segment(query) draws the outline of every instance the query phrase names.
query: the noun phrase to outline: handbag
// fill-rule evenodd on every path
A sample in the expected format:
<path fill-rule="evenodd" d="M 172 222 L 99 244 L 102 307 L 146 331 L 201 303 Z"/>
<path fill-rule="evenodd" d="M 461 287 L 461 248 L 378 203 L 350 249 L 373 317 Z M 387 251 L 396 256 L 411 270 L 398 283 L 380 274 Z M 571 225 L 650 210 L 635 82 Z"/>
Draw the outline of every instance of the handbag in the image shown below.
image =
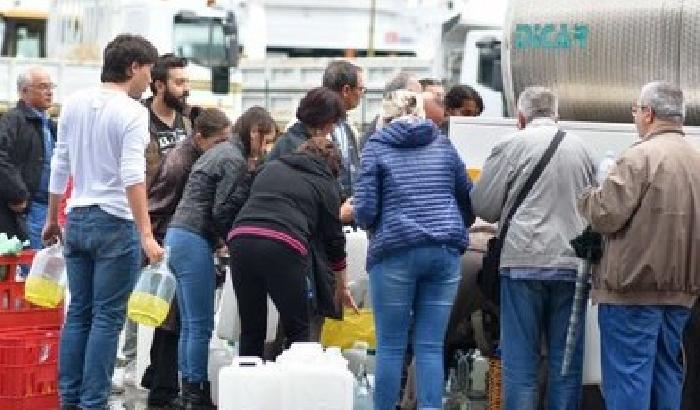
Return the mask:
<path fill-rule="evenodd" d="M 482 266 L 477 275 L 477 283 L 485 299 L 494 302 L 496 306 L 500 305 L 500 260 L 503 244 L 512 218 L 534 185 L 541 175 L 544 169 L 549 162 L 565 135 L 564 131 L 558 130 L 542 157 L 536 165 L 517 196 L 507 216 L 503 222 L 499 235 L 488 240 L 487 249 L 482 261 Z"/>

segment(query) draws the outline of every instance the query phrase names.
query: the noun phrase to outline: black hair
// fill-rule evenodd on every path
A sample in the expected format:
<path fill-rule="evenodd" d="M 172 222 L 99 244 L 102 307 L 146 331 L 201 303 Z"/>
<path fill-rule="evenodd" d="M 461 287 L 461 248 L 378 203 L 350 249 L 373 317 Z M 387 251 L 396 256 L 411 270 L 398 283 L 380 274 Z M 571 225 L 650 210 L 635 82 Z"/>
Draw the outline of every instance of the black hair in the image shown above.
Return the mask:
<path fill-rule="evenodd" d="M 484 111 L 484 105 L 483 100 L 479 93 L 471 87 L 467 85 L 455 85 L 445 94 L 445 107 L 448 109 L 456 109 L 462 107 L 464 100 L 473 100 L 476 104 L 480 113 Z"/>
<path fill-rule="evenodd" d="M 122 83 L 130 80 L 130 75 L 128 70 L 134 62 L 142 65 L 147 64 L 154 64 L 158 58 L 158 53 L 155 47 L 147 40 L 141 36 L 128 34 L 120 34 L 107 44 L 103 53 L 103 63 L 101 75 L 101 82 L 107 82 Z"/>
<path fill-rule="evenodd" d="M 428 86 L 439 86 L 443 85 L 443 84 L 442 80 L 434 78 L 423 78 L 418 80 L 420 84 L 423 91 L 425 91 Z"/>
<path fill-rule="evenodd" d="M 168 71 L 172 68 L 184 68 L 187 66 L 188 62 L 186 58 L 179 57 L 171 53 L 167 53 L 159 57 L 156 61 L 151 71 L 151 82 L 150 87 L 151 91 L 155 96 L 156 90 L 155 82 L 160 81 L 167 85 L 168 76 Z"/>

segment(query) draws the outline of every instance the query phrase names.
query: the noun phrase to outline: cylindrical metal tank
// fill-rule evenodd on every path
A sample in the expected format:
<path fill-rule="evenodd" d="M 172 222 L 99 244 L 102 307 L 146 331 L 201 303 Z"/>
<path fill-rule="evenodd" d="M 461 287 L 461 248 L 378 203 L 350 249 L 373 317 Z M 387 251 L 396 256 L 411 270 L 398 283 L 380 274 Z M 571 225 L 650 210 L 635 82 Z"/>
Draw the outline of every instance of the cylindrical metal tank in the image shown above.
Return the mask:
<path fill-rule="evenodd" d="M 686 125 L 700 125 L 700 0 L 511 0 L 506 19 L 502 57 L 504 84 L 509 114 L 513 115 L 517 97 L 526 86 L 543 85 L 553 88 L 560 98 L 559 111 L 561 119 L 570 120 L 612 122 L 631 122 L 631 107 L 645 83 L 656 80 L 666 80 L 680 85 L 685 93 L 687 108 Z"/>

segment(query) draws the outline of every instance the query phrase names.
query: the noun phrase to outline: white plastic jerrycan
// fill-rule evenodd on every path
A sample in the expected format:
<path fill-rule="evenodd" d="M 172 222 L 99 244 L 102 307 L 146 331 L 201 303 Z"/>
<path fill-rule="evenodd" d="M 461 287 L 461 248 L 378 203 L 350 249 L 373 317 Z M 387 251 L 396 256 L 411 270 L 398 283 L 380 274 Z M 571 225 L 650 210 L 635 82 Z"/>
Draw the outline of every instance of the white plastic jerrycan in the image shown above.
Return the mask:
<path fill-rule="evenodd" d="M 176 279 L 168 267 L 168 261 L 170 249 L 166 247 L 163 260 L 155 264 L 147 266 L 141 270 L 139 279 L 129 298 L 128 305 L 128 317 L 135 322 L 148 326 L 160 326 L 164 321 L 167 316 L 176 288 Z"/>
<path fill-rule="evenodd" d="M 347 366 L 347 361 L 342 356 L 339 348 L 330 348 L 324 352 L 312 344 L 303 344 L 297 347 L 293 343 L 283 360 L 278 360 L 283 377 L 283 395 L 285 402 L 285 409 L 290 410 L 296 409 L 315 410 L 352 410 L 354 393 L 354 378 Z"/>
<path fill-rule="evenodd" d="M 25 299 L 31 303 L 40 306 L 48 308 L 54 308 L 60 304 L 64 298 L 66 272 L 65 261 L 63 254 L 63 247 L 59 242 L 49 247 L 38 251 L 34 257 L 30 271 L 25 283 Z"/>
<path fill-rule="evenodd" d="M 282 384 L 283 378 L 279 368 L 275 363 L 268 362 L 264 364 L 259 357 L 236 357 L 230 366 L 224 367 L 219 372 L 218 408 L 224 410 L 275 410 L 286 409 L 282 392 Z"/>

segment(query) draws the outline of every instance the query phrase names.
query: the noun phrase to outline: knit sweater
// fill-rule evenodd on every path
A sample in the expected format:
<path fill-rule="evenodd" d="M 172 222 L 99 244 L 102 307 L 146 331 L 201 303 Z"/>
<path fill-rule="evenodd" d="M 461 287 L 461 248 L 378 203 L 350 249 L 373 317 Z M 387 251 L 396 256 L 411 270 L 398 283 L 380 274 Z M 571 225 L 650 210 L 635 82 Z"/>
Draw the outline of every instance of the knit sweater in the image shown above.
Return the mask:
<path fill-rule="evenodd" d="M 356 223 L 371 234 L 367 260 L 367 270 L 379 262 L 383 256 L 397 250 L 420 246 L 445 245 L 464 251 L 468 243 L 467 228 L 474 220 L 469 198 L 472 183 L 467 175 L 464 164 L 452 144 L 431 121 L 414 118 L 398 119 L 377 131 L 368 139 L 362 153 L 361 170 L 355 185 L 354 209 Z"/>

